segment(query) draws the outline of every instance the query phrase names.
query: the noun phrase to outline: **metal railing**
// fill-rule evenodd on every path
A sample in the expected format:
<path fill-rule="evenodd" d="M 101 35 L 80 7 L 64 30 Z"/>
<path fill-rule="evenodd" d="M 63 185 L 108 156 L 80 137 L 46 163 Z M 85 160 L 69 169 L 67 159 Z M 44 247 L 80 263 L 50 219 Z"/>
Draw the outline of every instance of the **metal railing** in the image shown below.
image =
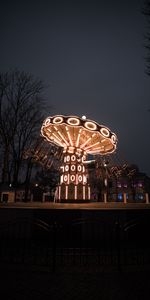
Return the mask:
<path fill-rule="evenodd" d="M 43 268 L 50 271 L 63 270 L 78 270 L 82 269 L 89 270 L 106 270 L 112 268 L 121 271 L 128 267 L 146 268 L 150 267 L 150 249 L 147 234 L 144 230 L 146 225 L 143 220 L 133 220 L 122 225 L 120 221 L 108 222 L 93 218 L 79 218 L 75 220 L 64 222 L 54 221 L 47 223 L 39 219 L 31 220 L 33 221 L 19 219 L 0 226 L 0 261 L 2 265 L 9 265 Z"/>

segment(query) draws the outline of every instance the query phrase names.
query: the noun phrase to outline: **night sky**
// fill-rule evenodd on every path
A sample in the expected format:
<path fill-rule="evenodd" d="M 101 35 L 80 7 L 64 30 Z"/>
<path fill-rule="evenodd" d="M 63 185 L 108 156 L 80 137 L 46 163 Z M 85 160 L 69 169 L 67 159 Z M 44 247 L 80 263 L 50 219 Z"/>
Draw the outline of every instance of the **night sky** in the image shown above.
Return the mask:
<path fill-rule="evenodd" d="M 47 86 L 45 95 L 48 103 L 52 108 L 48 115 L 60 114 L 86 116 L 108 127 L 118 135 L 118 158 L 124 162 L 137 164 L 141 171 L 150 175 L 150 136 L 149 132 L 150 122 L 150 78 L 145 73 L 145 64 L 144 60 L 145 52 L 144 45 L 145 22 L 141 11 L 144 0 L 140 0 L 74 1 L 17 1 L 1 0 L 0 9 L 0 35 L 1 39 L 0 54 L 0 71 L 6 71 L 14 68 L 31 73 L 45 82 Z"/>

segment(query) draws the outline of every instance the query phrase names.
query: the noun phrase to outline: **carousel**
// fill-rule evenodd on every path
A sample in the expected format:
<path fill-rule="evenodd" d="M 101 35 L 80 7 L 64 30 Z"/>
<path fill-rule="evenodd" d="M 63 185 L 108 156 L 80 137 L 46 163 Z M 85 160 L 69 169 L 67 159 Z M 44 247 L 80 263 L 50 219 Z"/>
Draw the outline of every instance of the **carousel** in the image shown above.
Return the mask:
<path fill-rule="evenodd" d="M 71 116 L 55 115 L 57 116 L 47 117 L 42 126 L 41 131 L 42 136 L 52 145 L 53 144 L 62 149 L 63 155 L 62 163 L 60 167 L 61 170 L 60 175 L 60 181 L 56 191 L 55 198 L 55 202 L 66 202 L 73 201 L 71 202 L 79 201 L 83 202 L 91 199 L 91 191 L 90 186 L 88 181 L 88 177 L 87 164 L 91 162 L 87 160 L 89 155 L 98 155 L 105 156 L 112 153 L 116 150 L 117 138 L 115 134 L 108 128 L 103 125 L 101 125 L 94 121 L 87 119 L 84 115 L 82 118 L 75 116 Z"/>

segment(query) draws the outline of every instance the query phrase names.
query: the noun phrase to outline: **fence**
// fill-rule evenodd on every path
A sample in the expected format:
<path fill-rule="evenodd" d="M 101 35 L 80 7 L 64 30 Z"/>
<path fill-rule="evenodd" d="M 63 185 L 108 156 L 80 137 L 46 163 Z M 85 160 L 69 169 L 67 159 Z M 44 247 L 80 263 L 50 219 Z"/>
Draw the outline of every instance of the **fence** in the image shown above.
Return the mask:
<path fill-rule="evenodd" d="M 149 227 L 144 218 L 132 220 L 123 224 L 118 220 L 114 220 L 113 222 L 103 221 L 99 218 L 78 218 L 71 221 L 54 221 L 47 223 L 40 219 L 35 219 L 29 222 L 29 219 L 18 219 L 12 222 L 8 222 L 0 227 L 0 263 L 6 266 L 11 265 L 29 267 L 44 268 L 49 271 L 78 270 L 106 270 L 113 267 L 117 270 L 123 270 L 130 267 L 146 268 L 150 267 L 150 249 L 148 237 Z"/>

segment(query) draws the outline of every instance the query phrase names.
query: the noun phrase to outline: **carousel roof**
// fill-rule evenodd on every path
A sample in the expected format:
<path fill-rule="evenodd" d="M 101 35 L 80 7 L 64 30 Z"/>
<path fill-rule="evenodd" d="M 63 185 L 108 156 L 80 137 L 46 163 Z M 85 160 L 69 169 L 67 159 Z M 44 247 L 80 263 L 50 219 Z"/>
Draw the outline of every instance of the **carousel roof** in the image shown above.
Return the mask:
<path fill-rule="evenodd" d="M 82 118 L 75 116 L 69 116 L 58 115 L 54 116 L 47 117 L 42 126 L 41 131 L 42 136 L 46 138 L 46 140 L 53 144 L 64 148 L 65 149 L 70 148 L 75 149 L 77 148 L 82 150 L 88 154 L 98 154 L 105 155 L 114 152 L 116 148 L 117 140 L 116 136 L 110 129 L 103 125 L 101 125 L 94 121 L 87 119 L 84 115 Z"/>

